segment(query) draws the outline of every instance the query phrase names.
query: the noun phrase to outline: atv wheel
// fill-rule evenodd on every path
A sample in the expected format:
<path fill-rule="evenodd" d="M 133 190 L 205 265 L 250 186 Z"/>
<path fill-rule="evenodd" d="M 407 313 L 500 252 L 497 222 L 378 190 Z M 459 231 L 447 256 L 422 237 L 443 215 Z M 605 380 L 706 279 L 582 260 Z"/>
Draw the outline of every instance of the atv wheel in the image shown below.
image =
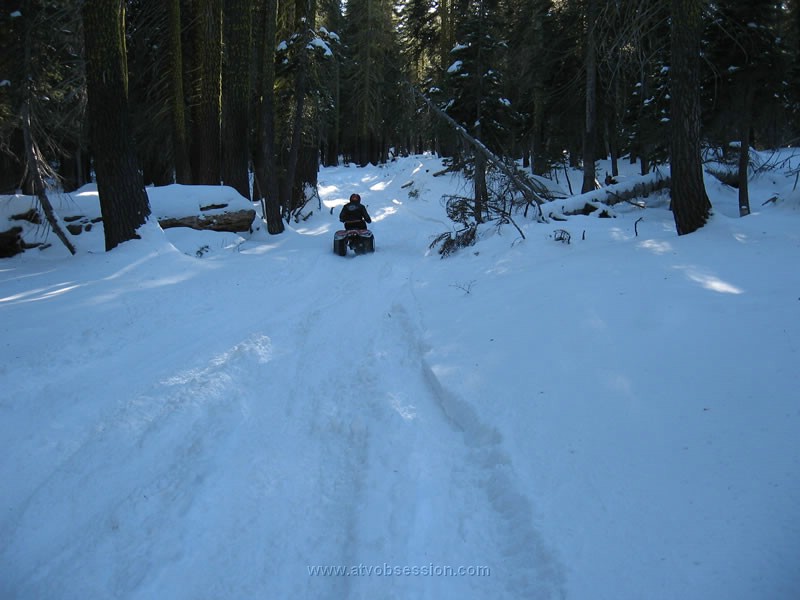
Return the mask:
<path fill-rule="evenodd" d="M 334 253 L 338 254 L 340 256 L 346 256 L 347 250 L 346 239 L 334 239 L 333 246 Z"/>

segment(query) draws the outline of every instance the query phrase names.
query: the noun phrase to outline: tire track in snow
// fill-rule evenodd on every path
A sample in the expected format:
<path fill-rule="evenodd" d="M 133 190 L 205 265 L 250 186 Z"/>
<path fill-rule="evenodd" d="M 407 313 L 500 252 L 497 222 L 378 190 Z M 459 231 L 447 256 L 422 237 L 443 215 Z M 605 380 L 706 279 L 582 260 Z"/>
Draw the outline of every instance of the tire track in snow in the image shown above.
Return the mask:
<path fill-rule="evenodd" d="M 191 515 L 219 471 L 235 433 L 246 418 L 244 404 L 260 366 L 272 359 L 269 339 L 256 333 L 198 368 L 190 368 L 156 384 L 146 395 L 134 397 L 107 421 L 98 425 L 94 434 L 40 484 L 26 502 L 21 515 L 2 552 L 2 562 L 15 577 L 5 583 L 21 597 L 51 597 L 72 598 L 120 595 L 132 597 L 166 568 L 182 561 L 198 531 Z M 48 590 L 49 581 L 72 581 L 71 589 Z M 47 530 L 47 539 L 31 533 Z"/>
<path fill-rule="evenodd" d="M 370 575 L 319 578 L 308 584 L 317 597 L 438 599 L 472 597 L 556 599 L 564 596 L 562 570 L 534 526 L 532 504 L 516 483 L 511 460 L 503 448 L 500 433 L 481 422 L 472 407 L 447 392 L 424 357 L 426 351 L 402 302 L 386 303 L 386 297 L 413 297 L 410 278 L 387 261 L 372 265 L 381 284 L 375 292 L 361 291 L 357 311 L 343 310 L 346 320 L 358 312 L 363 335 L 355 336 L 352 360 L 342 359 L 351 378 L 321 387 L 314 393 L 314 434 L 330 445 L 325 464 L 342 478 L 335 504 L 350 505 L 333 527 L 328 523 L 328 536 L 341 536 L 341 545 L 324 544 L 318 564 L 336 564 L 369 568 L 389 566 L 490 566 L 491 577 L 407 577 Z M 319 330 L 311 324 L 304 331 Z"/>
<path fill-rule="evenodd" d="M 267 467 L 273 470 L 277 467 L 286 479 L 281 490 L 281 502 L 294 506 L 280 506 L 281 513 L 285 516 L 267 535 L 279 538 L 282 542 L 273 546 L 276 579 L 284 588 L 270 588 L 270 593 L 280 597 L 350 598 L 350 579 L 346 577 L 310 577 L 307 568 L 314 565 L 350 564 L 355 554 L 357 513 L 364 473 L 363 463 L 368 443 L 368 430 L 348 412 L 357 390 L 344 375 L 347 354 L 338 343 L 352 339 L 345 327 L 350 324 L 347 294 L 352 283 L 344 270 L 343 279 L 332 289 L 327 289 L 321 303 L 319 290 L 314 286 L 313 275 L 305 279 L 312 286 L 305 297 L 310 300 L 294 314 L 304 315 L 292 327 L 284 349 L 287 373 L 292 373 L 291 384 L 283 393 L 283 408 L 277 418 L 264 423 L 267 431 L 282 423 L 281 439 L 307 442 L 304 447 L 276 448 L 277 459 Z M 323 259 L 316 268 L 331 268 Z"/>
<path fill-rule="evenodd" d="M 438 407 L 451 428 L 459 433 L 467 452 L 468 462 L 491 510 L 489 537 L 497 549 L 498 557 L 492 567 L 493 579 L 503 583 L 508 598 L 562 598 L 566 596 L 563 568 L 535 527 L 533 503 L 517 485 L 511 458 L 504 449 L 502 435 L 494 428 L 482 422 L 476 412 L 470 405 L 447 390 L 425 358 L 427 348 L 420 338 L 408 312 L 402 304 L 395 304 L 392 309 L 410 351 L 415 357 L 428 395 Z M 498 589 L 495 597 L 501 597 Z"/>

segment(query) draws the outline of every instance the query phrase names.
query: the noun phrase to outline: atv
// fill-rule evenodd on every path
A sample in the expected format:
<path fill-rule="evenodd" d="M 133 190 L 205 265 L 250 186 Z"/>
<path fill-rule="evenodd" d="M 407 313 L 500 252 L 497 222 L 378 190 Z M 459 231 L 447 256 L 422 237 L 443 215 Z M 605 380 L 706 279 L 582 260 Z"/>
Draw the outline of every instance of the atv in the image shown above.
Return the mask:
<path fill-rule="evenodd" d="M 333 243 L 333 251 L 340 256 L 346 256 L 348 247 L 353 250 L 356 255 L 370 253 L 375 251 L 373 233 L 367 229 L 345 229 L 336 231 Z"/>

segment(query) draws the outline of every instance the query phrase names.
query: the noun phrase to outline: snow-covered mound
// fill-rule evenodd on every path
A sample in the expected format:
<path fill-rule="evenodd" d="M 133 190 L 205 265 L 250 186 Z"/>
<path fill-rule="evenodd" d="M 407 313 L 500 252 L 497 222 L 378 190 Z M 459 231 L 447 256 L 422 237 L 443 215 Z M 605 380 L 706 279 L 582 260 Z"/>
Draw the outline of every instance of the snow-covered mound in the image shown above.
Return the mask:
<path fill-rule="evenodd" d="M 190 186 L 174 184 L 166 186 L 146 188 L 151 209 L 151 221 L 158 221 L 164 228 L 185 225 L 200 229 L 208 228 L 225 229 L 231 232 L 246 231 L 259 225 L 253 222 L 255 215 L 254 205 L 229 186 Z M 70 194 L 54 193 L 50 198 L 59 221 L 78 251 L 104 251 L 103 228 L 99 198 L 96 185 L 89 184 Z M 24 243 L 40 250 L 50 250 L 52 245 L 61 245 L 48 226 L 43 225 L 44 216 L 36 197 L 16 195 L 12 196 L 0 196 L 0 231 L 6 231 L 14 227 L 19 228 Z"/>

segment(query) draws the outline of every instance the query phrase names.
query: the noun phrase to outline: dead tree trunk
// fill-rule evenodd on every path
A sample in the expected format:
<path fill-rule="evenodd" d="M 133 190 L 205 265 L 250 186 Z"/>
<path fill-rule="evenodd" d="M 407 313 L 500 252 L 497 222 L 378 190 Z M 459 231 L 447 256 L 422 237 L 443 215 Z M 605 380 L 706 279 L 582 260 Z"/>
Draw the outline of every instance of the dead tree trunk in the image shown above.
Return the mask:
<path fill-rule="evenodd" d="M 738 180 L 739 212 L 741 218 L 750 214 L 749 186 L 748 182 L 749 160 L 749 151 L 751 143 L 752 109 L 755 91 L 755 86 L 749 76 L 746 82 L 747 87 L 744 97 L 744 108 L 740 123 L 740 143 L 738 167 Z"/>
<path fill-rule="evenodd" d="M 28 166 L 28 174 L 33 184 L 34 192 L 42 207 L 47 221 L 55 234 L 72 255 L 76 254 L 76 249 L 67 237 L 60 225 L 47 195 L 40 169 L 40 155 L 32 138 L 30 122 L 30 112 L 28 104 L 26 103 L 23 116 L 23 129 L 26 155 Z"/>
<path fill-rule="evenodd" d="M 597 0 L 590 0 L 587 24 L 587 42 L 585 65 L 586 70 L 585 111 L 585 121 L 583 135 L 583 176 L 582 193 L 586 193 L 597 188 L 596 183 L 595 165 L 596 155 L 595 149 L 597 134 L 596 130 L 597 94 Z"/>
<path fill-rule="evenodd" d="M 60 225 L 47 195 L 41 171 L 44 161 L 39 152 L 33 137 L 31 122 L 31 96 L 32 92 L 30 78 L 25 78 L 28 80 L 22 112 L 22 124 L 28 179 L 33 185 L 33 191 L 41 205 L 48 223 L 56 235 L 72 255 L 76 254 L 75 248 L 69 240 Z M 35 34 L 31 30 L 30 9 L 25 13 L 26 21 L 25 46 L 24 57 L 26 74 L 32 73 L 31 64 L 31 36 Z"/>

